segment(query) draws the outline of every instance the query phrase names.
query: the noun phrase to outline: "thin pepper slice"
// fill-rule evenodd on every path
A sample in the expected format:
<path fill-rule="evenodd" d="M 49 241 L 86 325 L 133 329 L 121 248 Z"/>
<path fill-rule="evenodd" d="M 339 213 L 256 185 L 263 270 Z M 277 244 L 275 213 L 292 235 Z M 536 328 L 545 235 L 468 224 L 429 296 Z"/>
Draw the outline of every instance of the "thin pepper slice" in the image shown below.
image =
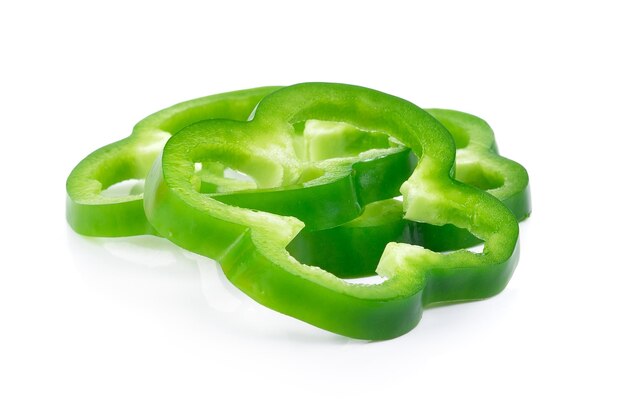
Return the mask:
<path fill-rule="evenodd" d="M 515 216 L 495 197 L 451 178 L 455 152 L 453 139 L 443 126 L 429 114 L 407 101 L 366 88 L 337 84 L 310 83 L 291 86 L 272 93 L 261 101 L 252 120 L 244 122 L 218 120 L 205 122 L 188 127 L 170 139 L 148 175 L 144 200 L 147 218 L 160 234 L 186 249 L 218 260 L 229 280 L 255 300 L 273 309 L 336 333 L 361 339 L 385 339 L 398 336 L 412 329 L 420 319 L 423 306 L 430 303 L 484 298 L 500 292 L 511 277 L 518 258 L 518 226 Z M 376 271 L 385 281 L 376 285 L 351 284 L 322 269 L 301 264 L 289 255 L 285 247 L 305 225 L 299 219 L 229 205 L 199 191 L 199 185 L 194 182 L 194 166 L 196 162 L 219 161 L 248 174 L 263 185 L 276 187 L 296 182 L 302 172 L 293 142 L 294 124 L 311 119 L 344 122 L 368 132 L 383 132 L 396 138 L 418 155 L 418 163 L 413 173 L 401 188 L 405 218 L 434 225 L 452 224 L 466 230 L 485 241 L 483 253 L 477 254 L 461 250 L 446 254 L 436 253 L 419 246 L 397 243 L 388 243 Z M 327 176 L 320 184 L 332 182 Z"/>
<path fill-rule="evenodd" d="M 144 178 L 148 169 L 170 135 L 190 124 L 207 119 L 218 118 L 245 120 L 262 97 L 278 89 L 278 87 L 264 87 L 209 96 L 181 103 L 151 115 L 138 123 L 129 137 L 98 150 L 86 157 L 70 174 L 67 184 L 67 217 L 71 226 L 81 234 L 97 236 L 120 236 L 155 233 L 145 219 L 141 202 L 142 193 L 115 197 L 103 196 L 102 190 L 119 181 Z M 526 174 L 525 185 L 520 177 L 526 172 L 521 166 L 491 153 L 495 148 L 493 133 L 485 122 L 468 114 L 447 110 L 431 110 L 451 132 L 458 146 L 460 158 L 472 161 L 457 163 L 457 178 L 462 181 L 472 181 L 483 189 L 493 183 L 485 177 L 506 178 L 503 187 L 488 190 L 509 205 L 518 216 L 530 211 Z M 385 147 L 385 135 L 370 133 L 371 141 L 363 141 L 364 133 L 336 122 L 306 121 L 316 138 L 303 150 L 307 158 L 318 160 L 356 155 L 369 149 Z M 359 187 L 358 200 L 361 206 L 380 199 L 397 195 L 396 189 L 409 174 L 412 167 L 406 152 L 355 165 L 356 183 Z M 223 177 L 224 166 L 215 173 L 208 173 L 202 183 L 204 192 L 214 191 L 219 188 L 224 193 L 221 200 L 235 205 L 250 206 L 265 202 L 264 211 L 280 211 L 271 205 L 277 200 L 271 193 L 236 193 L 255 186 Z M 425 225 L 415 225 L 412 230 L 423 240 L 414 242 L 435 250 L 449 250 L 468 246 L 478 242 L 473 236 L 453 227 L 436 227 Z M 302 218 L 307 223 L 307 232 L 339 224 L 359 215 L 359 208 L 342 207 L 327 198 L 327 204 L 316 201 L 314 207 L 303 205 L 299 208 L 310 208 L 309 218 Z M 303 192 L 293 191 L 289 204 L 302 204 Z M 376 238 L 380 252 L 385 238 Z M 304 235 L 300 235 L 295 242 L 303 243 Z M 309 241 L 311 248 L 318 246 L 315 241 Z M 335 187 L 341 187 L 341 182 L 334 182 Z M 352 134 L 352 141 L 344 140 Z M 294 214 L 294 209 L 283 212 Z M 337 192 L 335 199 L 342 198 Z"/>
<path fill-rule="evenodd" d="M 277 89 L 277 87 L 263 87 L 209 96 L 181 103 L 158 112 L 140 121 L 129 137 L 97 150 L 81 161 L 68 176 L 66 211 L 68 223 L 78 233 L 91 236 L 126 236 L 156 233 L 145 218 L 142 193 L 113 197 L 103 195 L 103 190 L 116 183 L 129 179 L 143 179 L 167 140 L 184 127 L 209 119 L 246 120 L 263 97 Z M 305 181 L 317 178 L 317 170 L 313 167 L 299 176 L 302 181 L 289 192 L 281 191 L 280 196 L 285 200 L 279 208 L 275 208 L 276 196 L 272 189 L 249 191 L 242 190 L 252 186 L 223 176 L 224 166 L 218 163 L 206 164 L 197 175 L 203 192 L 221 191 L 218 195 L 223 202 L 246 207 L 253 205 L 275 212 L 292 213 L 307 222 L 310 229 L 324 229 L 337 226 L 357 217 L 366 203 L 398 195 L 398 187 L 409 175 L 413 168 L 410 151 L 397 144 L 389 143 L 386 135 L 366 135 L 344 126 L 343 130 L 359 140 L 353 141 L 350 148 L 342 149 L 336 154 L 329 154 L 327 147 L 319 144 L 315 137 L 308 141 L 300 140 L 300 147 L 306 146 L 306 154 L 300 154 L 303 158 L 329 165 L 345 177 L 328 185 L 308 185 Z M 337 161 L 337 156 L 343 156 L 344 161 Z"/>
<path fill-rule="evenodd" d="M 434 251 L 447 251 L 470 247 L 483 242 L 467 231 L 449 224 L 442 226 L 430 225 L 404 219 L 401 201 L 390 199 L 369 204 L 358 218 L 338 227 L 324 230 L 302 230 L 286 249 L 302 263 L 319 266 L 341 278 L 354 278 L 372 276 L 387 243 L 396 242 L 420 245 Z M 456 145 L 456 179 L 486 191 L 500 200 L 522 221 L 531 213 L 530 191 L 528 174 L 523 166 L 498 154 L 494 133 L 490 126 L 481 118 L 460 111 L 440 109 L 425 109 L 433 116 L 451 133 Z"/>
<path fill-rule="evenodd" d="M 68 222 L 75 231 L 83 235 L 112 237 L 119 236 L 127 236 L 156 233 L 146 219 L 143 208 L 143 193 L 108 198 L 102 194 L 103 190 L 116 183 L 131 179 L 144 179 L 168 139 L 179 130 L 193 123 L 210 118 L 221 118 L 237 120 L 246 120 L 260 99 L 277 89 L 277 87 L 261 87 L 209 96 L 181 103 L 160 111 L 145 118 L 136 125 L 129 137 L 103 147 L 90 154 L 75 167 L 67 179 L 66 188 L 67 192 L 66 213 Z"/>
<path fill-rule="evenodd" d="M 486 121 L 476 116 L 459 111 L 443 109 L 427 109 L 426 111 L 433 116 L 447 128 L 454 138 L 456 147 L 456 179 L 486 191 L 502 201 L 513 213 L 520 222 L 529 216 L 531 212 L 530 190 L 528 173 L 522 165 L 499 154 L 494 133 Z"/>

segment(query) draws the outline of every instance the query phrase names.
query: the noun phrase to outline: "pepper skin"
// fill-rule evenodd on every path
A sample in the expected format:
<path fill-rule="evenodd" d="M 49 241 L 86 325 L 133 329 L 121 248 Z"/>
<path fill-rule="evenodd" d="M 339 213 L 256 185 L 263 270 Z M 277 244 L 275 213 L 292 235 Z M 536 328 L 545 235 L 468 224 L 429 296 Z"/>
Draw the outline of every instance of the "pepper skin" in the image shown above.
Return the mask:
<path fill-rule="evenodd" d="M 342 278 L 356 278 L 374 275 L 377 264 L 387 243 L 396 242 L 420 245 L 434 251 L 449 251 L 474 246 L 483 242 L 465 230 L 449 224 L 442 226 L 430 225 L 404 219 L 401 201 L 390 199 L 368 205 L 361 216 L 350 222 L 332 229 L 318 230 L 302 230 L 286 249 L 302 263 L 318 266 Z M 521 221 L 531 213 L 529 181 L 528 175 L 523 166 L 498 154 L 494 133 L 485 121 L 473 115 L 453 110 L 427 109 L 452 135 L 456 148 L 456 172 L 455 179 L 483 190 L 501 200 L 516 216 Z"/>
<path fill-rule="evenodd" d="M 246 120 L 262 98 L 280 87 L 263 87 L 209 96 L 181 103 L 158 112 L 140 121 L 135 127 L 130 137 L 96 150 L 77 165 L 67 179 L 67 219 L 71 227 L 80 234 L 92 236 L 126 236 L 156 233 L 146 221 L 143 210 L 142 193 L 115 197 L 102 196 L 102 191 L 115 183 L 129 179 L 143 179 L 169 137 L 188 125 L 207 119 L 220 118 L 239 120 Z M 504 201 L 520 220 L 530 214 L 530 202 L 527 173 L 521 165 L 497 156 L 494 134 L 485 122 L 476 117 L 458 111 L 433 109 L 427 111 L 440 120 L 452 134 L 458 149 L 457 179 L 484 189 Z M 368 163 L 379 168 L 354 168 L 360 178 L 360 203 L 364 205 L 388 197 L 397 196 L 396 190 L 412 170 L 412 162 L 401 155 L 392 155 L 395 163 L 382 160 Z M 337 128 L 338 124 L 316 121 L 311 137 L 320 137 L 314 133 L 326 129 L 323 140 L 315 140 L 303 151 L 311 159 L 337 158 L 349 154 L 354 156 L 363 151 L 384 145 L 385 138 L 371 134 L 374 139 L 364 145 L 361 134 L 356 141 L 341 140 L 348 134 L 355 136 L 355 130 L 345 126 Z M 466 247 L 480 242 L 474 236 L 451 226 L 442 228 L 425 225 L 414 225 L 412 242 L 439 251 Z M 210 181 L 203 180 L 204 192 L 214 191 L 219 187 L 225 193 L 253 187 L 237 181 L 225 179 L 213 174 L 208 174 Z M 329 217 L 343 208 L 336 204 L 320 209 L 319 216 L 327 218 L 326 227 L 336 225 L 358 216 L 355 209 L 333 222 Z M 248 206 L 257 202 L 259 195 L 243 195 L 239 193 L 224 194 L 221 200 L 235 205 Z M 305 235 L 300 235 L 292 247 L 302 258 L 312 262 L 307 256 Z M 309 252 L 318 253 L 314 248 L 325 239 L 318 234 L 307 241 L 312 246 Z M 316 225 L 317 218 L 308 218 L 307 231 L 320 230 L 325 224 Z M 376 248 L 382 251 L 381 244 L 395 239 L 383 236 Z M 349 143 L 338 150 L 338 142 Z M 271 203 L 271 196 L 264 195 L 267 201 Z M 494 189 L 494 182 L 503 184 Z M 376 260 L 370 258 L 369 266 Z M 363 144 L 355 147 L 354 142 Z M 312 241 L 317 235 L 320 240 Z M 218 172 L 223 173 L 223 166 Z"/>
<path fill-rule="evenodd" d="M 146 219 L 143 208 L 143 194 L 114 197 L 103 196 L 101 192 L 113 184 L 130 179 L 144 179 L 168 139 L 179 130 L 193 123 L 210 118 L 223 118 L 237 120 L 246 120 L 258 102 L 266 95 L 276 90 L 276 87 L 264 87 L 204 97 L 178 104 L 158 112 L 144 119 L 137 124 L 129 137 L 103 147 L 90 154 L 75 167 L 67 179 L 66 188 L 67 193 L 66 210 L 67 221 L 74 231 L 82 235 L 110 237 L 138 235 L 156 233 Z"/>
<path fill-rule="evenodd" d="M 337 84 L 309 83 L 284 88 L 265 97 L 258 105 L 253 119 L 244 122 L 220 120 L 207 121 L 187 127 L 170 139 L 147 177 L 144 204 L 147 219 L 162 236 L 187 249 L 219 261 L 228 279 L 255 300 L 273 309 L 336 333 L 360 339 L 386 339 L 396 337 L 412 329 L 420 319 L 423 306 L 432 303 L 484 298 L 500 292 L 511 277 L 518 258 L 518 227 L 516 217 L 496 198 L 474 187 L 461 183 L 451 177 L 455 156 L 454 140 L 446 129 L 429 114 L 407 101 L 366 88 Z M 417 167 L 401 187 L 405 219 L 433 225 L 451 224 L 468 231 L 486 242 L 481 255 L 462 250 L 444 254 L 431 251 L 419 246 L 389 242 L 375 271 L 386 280 L 376 285 L 351 284 L 322 269 L 301 264 L 289 255 L 285 247 L 305 225 L 297 218 L 237 207 L 223 203 L 210 194 L 200 192 L 201 185 L 195 175 L 195 163 L 219 162 L 253 177 L 261 188 L 294 187 L 308 166 L 297 155 L 294 125 L 307 120 L 335 121 L 347 123 L 365 132 L 383 132 L 397 139 L 417 155 Z M 306 182 L 310 186 L 331 184 L 345 175 L 342 162 L 329 165 L 317 165 L 325 174 Z"/>

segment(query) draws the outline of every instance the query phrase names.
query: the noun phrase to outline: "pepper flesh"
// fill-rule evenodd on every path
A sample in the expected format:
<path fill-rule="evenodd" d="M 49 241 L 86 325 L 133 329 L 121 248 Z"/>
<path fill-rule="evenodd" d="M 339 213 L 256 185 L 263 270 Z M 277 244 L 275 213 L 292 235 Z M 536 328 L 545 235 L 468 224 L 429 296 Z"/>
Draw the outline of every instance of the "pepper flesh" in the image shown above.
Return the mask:
<path fill-rule="evenodd" d="M 288 246 L 288 251 L 302 263 L 319 266 L 341 278 L 356 278 L 374 275 L 377 264 L 387 243 L 396 242 L 420 245 L 434 251 L 449 251 L 477 245 L 483 241 L 466 231 L 449 224 L 441 226 L 425 224 L 404 219 L 401 201 L 390 199 L 370 204 L 358 218 L 338 227 L 322 230 L 303 230 Z M 455 179 L 483 190 L 501 200 L 516 216 L 521 221 L 531 213 L 529 181 L 527 172 L 520 164 L 499 155 L 493 131 L 485 121 L 473 115 L 453 110 L 437 109 L 425 109 L 450 132 L 455 142 L 457 159 Z"/>
<path fill-rule="evenodd" d="M 143 179 L 169 137 L 186 126 L 206 119 L 221 118 L 246 121 L 258 101 L 280 87 L 262 87 L 208 96 L 181 103 L 158 112 L 140 121 L 135 127 L 130 137 L 98 149 L 83 160 L 74 169 L 67 180 L 67 219 L 71 227 L 80 234 L 92 236 L 126 236 L 156 233 L 144 217 L 142 193 L 125 196 L 105 197 L 101 191 L 116 183 L 128 179 Z M 504 177 L 504 186 L 487 191 L 505 202 L 521 221 L 530 211 L 530 203 L 527 174 L 521 165 L 496 155 L 494 134 L 485 122 L 468 114 L 447 110 L 427 110 L 442 122 L 454 136 L 461 162 L 457 161 L 457 179 L 463 182 L 477 183 L 480 188 L 490 185 L 485 176 Z M 394 153 L 386 163 L 383 159 L 368 163 L 374 168 L 354 168 L 361 177 L 360 205 L 397 195 L 396 190 L 413 168 L 414 162 Z M 410 241 L 438 251 L 462 248 L 479 242 L 474 236 L 451 226 L 441 227 L 422 225 L 412 228 L 419 238 Z M 360 215 L 358 209 L 347 210 L 338 204 L 332 204 L 324 208 L 318 207 L 319 213 L 305 220 L 309 232 L 345 222 Z M 326 142 L 319 140 L 307 150 L 310 158 L 331 158 L 337 146 L 336 135 L 326 135 Z M 203 180 L 204 192 L 216 189 L 218 181 L 226 193 L 251 187 L 236 181 L 222 179 L 211 173 L 213 183 Z M 223 195 L 221 201 L 243 206 L 258 204 L 259 194 L 228 193 Z M 306 235 L 300 235 L 296 241 L 305 245 L 293 245 L 292 250 L 301 252 L 298 256 L 307 259 L 307 245 L 316 255 L 315 247 L 324 241 L 322 233 L 311 235 L 320 239 L 303 241 Z M 380 253 L 382 243 L 394 240 L 387 235 L 377 239 L 376 254 Z M 316 225 L 317 218 L 326 218 L 325 224 Z M 370 145 L 356 149 L 363 151 L 377 146 Z M 266 203 L 272 203 L 272 197 L 265 195 Z M 370 267 L 377 257 L 369 257 Z M 351 131 L 343 127 L 338 134 Z M 341 211 L 334 221 L 329 217 L 336 214 Z M 376 145 L 381 146 L 380 137 Z M 333 128 L 337 134 L 335 122 Z"/>
<path fill-rule="evenodd" d="M 523 166 L 516 162 L 499 155 L 494 133 L 490 126 L 482 119 L 473 115 L 459 111 L 443 109 L 426 109 L 428 113 L 433 116 L 451 133 L 456 145 L 456 172 L 455 179 L 486 191 L 500 200 L 512 211 L 520 222 L 529 216 L 531 212 L 530 190 L 528 173 Z"/>
<path fill-rule="evenodd" d="M 129 137 L 97 150 L 85 158 L 74 168 L 67 181 L 66 215 L 70 226 L 77 232 L 84 235 L 114 237 L 157 233 L 146 220 L 143 208 L 143 194 L 113 197 L 103 196 L 102 191 L 113 184 L 129 179 L 144 179 L 168 139 L 182 128 L 209 119 L 222 119 L 245 121 L 262 98 L 279 87 L 262 87 L 209 96 L 181 103 L 158 112 L 137 123 Z M 398 187 L 409 175 L 413 168 L 410 151 L 398 145 L 388 144 L 386 148 L 373 149 L 369 152 L 353 154 L 351 161 L 329 161 L 338 173 L 344 173 L 344 179 L 335 181 L 330 185 L 306 185 L 290 190 L 292 209 L 284 209 L 284 213 L 294 213 L 308 223 L 310 229 L 323 229 L 337 226 L 357 217 L 366 203 L 398 195 Z M 206 173 L 213 183 L 204 185 L 215 189 L 217 180 L 225 187 L 227 193 L 216 194 L 221 201 L 235 205 L 248 206 L 252 204 L 275 211 L 272 207 L 275 197 L 271 188 L 249 192 L 233 190 L 243 187 L 235 181 L 221 179 L 213 173 Z M 328 157 L 323 152 L 323 146 L 318 146 L 309 152 L 318 159 Z M 347 179 L 345 174 L 356 173 L 355 179 Z M 315 199 L 307 193 L 304 197 L 302 192 L 316 192 Z M 313 199 L 307 204 L 301 202 L 305 198 Z M 357 186 L 357 192 L 352 191 L 352 184 Z M 373 144 L 382 145 L 380 139 Z"/>
<path fill-rule="evenodd" d="M 129 137 L 96 150 L 80 162 L 69 175 L 66 186 L 67 193 L 66 214 L 68 222 L 75 231 L 83 235 L 108 237 L 127 236 L 156 233 L 145 217 L 143 206 L 143 194 L 114 197 L 107 197 L 102 194 L 103 190 L 116 183 L 130 179 L 144 179 L 168 139 L 179 130 L 193 123 L 210 118 L 223 118 L 237 120 L 246 120 L 258 102 L 266 95 L 276 90 L 278 87 L 263 87 L 204 97 L 181 103 L 158 112 L 144 119 L 137 124 Z"/>
<path fill-rule="evenodd" d="M 145 211 L 148 219 L 161 235 L 184 248 L 215 259 L 220 262 L 228 279 L 255 300 L 267 306 L 322 328 L 351 337 L 367 339 L 387 339 L 403 334 L 416 325 L 426 304 L 488 297 L 502 290 L 510 278 L 518 258 L 518 228 L 515 216 L 495 197 L 451 178 L 455 152 L 453 139 L 441 124 L 430 115 L 407 101 L 369 89 L 348 85 L 315 83 L 297 85 L 276 91 L 261 101 L 252 120 L 244 122 L 213 120 L 188 127 L 169 140 L 146 180 Z M 376 285 L 359 285 L 346 282 L 322 269 L 301 264 L 291 257 L 285 247 L 305 225 L 296 218 L 231 206 L 199 191 L 199 185 L 194 183 L 194 163 L 210 161 L 223 162 L 254 177 L 263 186 L 276 188 L 295 184 L 303 171 L 294 149 L 293 124 L 312 119 L 345 122 L 368 132 L 384 132 L 396 138 L 418 155 L 418 164 L 401 188 L 405 218 L 433 225 L 453 224 L 486 241 L 482 255 L 460 250 L 446 254 L 432 252 L 422 247 L 399 243 L 388 243 L 376 271 L 385 281 Z M 326 174 L 308 184 L 330 184 L 336 176 Z"/>

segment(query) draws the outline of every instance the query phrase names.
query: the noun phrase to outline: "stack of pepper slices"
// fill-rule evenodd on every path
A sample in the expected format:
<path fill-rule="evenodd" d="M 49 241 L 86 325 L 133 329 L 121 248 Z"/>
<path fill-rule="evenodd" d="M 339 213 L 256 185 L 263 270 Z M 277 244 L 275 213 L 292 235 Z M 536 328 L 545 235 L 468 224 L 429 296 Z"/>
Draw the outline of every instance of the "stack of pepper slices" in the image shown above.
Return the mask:
<path fill-rule="evenodd" d="M 530 214 L 528 174 L 521 165 L 498 155 L 492 130 L 482 119 L 457 111 L 437 109 L 424 110 L 403 99 L 362 87 L 341 84 L 305 83 L 287 87 L 266 87 L 219 94 L 181 103 L 151 115 L 139 122 L 129 137 L 92 152 L 74 168 L 67 180 L 67 221 L 77 233 L 90 236 L 116 237 L 148 234 L 160 236 L 185 249 L 218 260 L 230 282 L 258 302 L 277 311 L 338 334 L 361 339 L 390 339 L 408 332 L 419 322 L 424 305 L 478 299 L 497 294 L 506 286 L 518 261 L 518 222 Z M 145 179 L 144 193 L 115 197 L 103 196 L 104 189 L 128 179 Z M 381 277 L 376 284 L 355 283 L 347 279 L 377 275 Z M 466 248 L 485 242 L 482 254 Z M 236 179 L 236 172 L 249 179 Z"/>

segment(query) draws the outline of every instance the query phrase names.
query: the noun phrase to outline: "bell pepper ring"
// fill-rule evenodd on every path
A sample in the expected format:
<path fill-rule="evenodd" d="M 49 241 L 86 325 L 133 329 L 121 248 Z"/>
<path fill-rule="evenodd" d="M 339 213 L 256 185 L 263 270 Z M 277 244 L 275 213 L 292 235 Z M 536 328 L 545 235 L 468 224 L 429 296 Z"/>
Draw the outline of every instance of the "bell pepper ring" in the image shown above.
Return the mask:
<path fill-rule="evenodd" d="M 197 122 L 209 119 L 225 119 L 245 121 L 262 98 L 278 87 L 263 87 L 204 97 L 181 103 L 151 115 L 138 123 L 129 137 L 96 150 L 80 162 L 69 175 L 66 186 L 67 190 L 66 215 L 70 226 L 78 233 L 89 236 L 117 237 L 156 233 L 145 217 L 143 206 L 143 193 L 112 197 L 103 195 L 103 190 L 118 182 L 130 179 L 144 179 L 167 140 L 180 129 Z M 366 203 L 398 195 L 399 186 L 410 174 L 414 166 L 410 151 L 397 143 L 390 143 L 386 135 L 365 134 L 344 126 L 344 131 L 352 133 L 352 141 L 346 140 L 346 148 L 341 150 L 341 155 L 350 155 L 353 161 L 337 165 L 337 169 L 353 168 L 354 179 L 334 180 L 331 185 L 344 193 L 333 192 L 331 188 L 319 185 L 291 192 L 290 204 L 297 208 L 308 210 L 309 219 L 300 214 L 311 230 L 337 226 L 357 217 Z M 245 206 L 262 202 L 271 208 L 276 196 L 271 190 L 242 193 L 237 190 L 256 186 L 223 177 L 225 167 L 219 163 L 206 163 L 198 172 L 203 191 L 226 192 L 219 195 L 222 201 Z M 319 145 L 321 135 L 310 134 L 310 129 L 300 142 L 305 157 L 319 161 L 337 156 L 329 153 L 328 146 Z M 307 205 L 301 203 L 302 193 L 316 191 L 316 200 Z M 308 179 L 314 178 L 317 171 L 311 168 Z M 307 179 L 307 173 L 299 175 L 301 179 Z M 370 149 L 368 154 L 359 154 Z"/>
<path fill-rule="evenodd" d="M 486 191 L 502 201 L 513 213 L 520 222 L 525 219 L 531 214 L 531 207 L 529 179 L 526 169 L 518 163 L 499 155 L 494 133 L 490 126 L 482 119 L 473 115 L 459 111 L 442 109 L 427 109 L 426 111 L 444 125 L 452 135 L 456 146 L 456 174 L 455 179 Z"/>
<path fill-rule="evenodd" d="M 190 125 L 169 139 L 146 179 L 144 202 L 146 217 L 159 234 L 186 249 L 216 259 L 232 283 L 261 304 L 324 329 L 350 337 L 365 339 L 389 339 L 406 333 L 419 322 L 424 305 L 489 297 L 501 291 L 510 279 L 518 259 L 518 227 L 516 218 L 503 203 L 489 194 L 451 178 L 455 155 L 455 142 L 444 126 L 429 114 L 408 101 L 367 88 L 339 84 L 310 83 L 291 86 L 274 92 L 261 100 L 249 121 L 211 120 Z M 420 246 L 393 242 L 386 246 L 375 272 L 385 279 L 382 283 L 371 285 L 349 283 L 320 268 L 301 264 L 285 248 L 305 225 L 300 219 L 261 210 L 238 207 L 221 201 L 219 193 L 202 193 L 201 179 L 196 174 L 196 164 L 219 163 L 252 176 L 261 190 L 276 196 L 304 188 L 325 187 L 352 175 L 352 165 L 362 162 L 364 158 L 311 161 L 298 152 L 297 126 L 307 120 L 335 121 L 349 124 L 364 132 L 384 133 L 394 138 L 416 154 L 418 164 L 400 189 L 403 196 L 404 219 L 434 225 L 452 225 L 466 230 L 486 243 L 481 254 L 460 250 L 445 254 L 431 251 Z M 311 180 L 301 180 L 312 170 L 318 171 Z M 302 198 L 319 194 L 310 188 Z M 353 199 L 358 199 L 357 185 L 353 185 Z M 342 188 L 333 188 L 331 192 L 345 194 Z M 375 149 L 370 156 L 376 160 L 378 154 Z"/>
<path fill-rule="evenodd" d="M 168 138 L 187 125 L 207 119 L 218 118 L 246 120 L 260 99 L 280 87 L 262 87 L 219 94 L 183 102 L 158 112 L 140 121 L 135 127 L 130 137 L 104 147 L 89 155 L 74 168 L 67 181 L 67 220 L 74 230 L 82 235 L 114 237 L 156 233 L 145 219 L 141 193 L 114 197 L 104 196 L 102 191 L 115 183 L 130 179 L 143 179 Z M 457 179 L 464 182 L 467 176 L 477 187 L 484 188 L 492 184 L 494 178 L 504 180 L 504 187 L 486 190 L 510 206 L 520 220 L 530 212 L 530 203 L 527 174 L 521 165 L 497 156 L 493 133 L 485 122 L 468 114 L 447 110 L 428 110 L 431 114 L 437 113 L 443 123 L 452 133 L 460 153 L 473 160 L 473 164 L 457 164 Z M 331 158 L 384 145 L 379 137 L 363 144 L 363 134 L 344 124 L 319 121 L 307 121 L 304 135 L 317 138 L 308 142 L 305 150 L 311 159 Z M 462 248 L 478 243 L 477 239 L 465 231 L 452 226 L 440 227 L 421 224 L 413 227 L 420 237 L 412 242 L 437 251 Z M 252 188 L 256 185 L 222 177 L 225 169 L 218 166 L 218 173 L 206 174 L 202 182 L 204 192 L 220 190 L 226 192 Z M 362 180 L 367 182 L 368 176 L 381 177 L 389 191 L 410 173 L 402 170 L 408 165 L 395 155 L 397 163 L 386 163 L 396 168 L 385 172 L 384 168 L 372 169 L 366 175 L 361 168 Z M 477 164 L 482 167 L 485 158 L 492 160 L 488 174 L 465 172 Z M 303 246 L 292 246 L 294 250 L 301 248 L 302 257 L 306 257 L 308 245 L 313 251 L 317 242 L 308 242 Z M 393 239 L 383 237 L 374 248 L 379 256 L 383 244 Z M 337 154 L 338 143 L 353 144 L 351 149 L 341 149 L 343 153 Z M 357 138 L 358 147 L 344 138 L 347 133 Z M 363 205 L 376 200 L 376 196 L 366 196 Z M 376 266 L 377 255 L 367 264 Z M 305 235 L 300 235 L 295 242 L 301 244 Z M 307 226 L 307 232 L 314 227 Z M 367 254 L 368 250 L 357 253 Z M 452 125 L 451 118 L 457 120 Z M 509 173 L 517 169 L 519 173 Z"/>
<path fill-rule="evenodd" d="M 287 247 L 288 251 L 302 263 L 319 266 L 341 278 L 360 278 L 374 275 L 377 264 L 387 243 L 396 242 L 420 245 L 434 251 L 449 251 L 474 246 L 483 242 L 465 230 L 449 224 L 441 226 L 425 224 L 404 219 L 401 201 L 389 199 L 367 205 L 362 214 L 354 220 L 335 228 L 320 230 L 302 230 Z M 425 109 L 451 133 L 456 145 L 456 179 L 481 189 L 501 200 L 516 216 L 521 221 L 531 213 L 530 191 L 528 174 L 522 165 L 499 155 L 493 131 L 485 121 L 473 115 L 453 110 L 437 109 Z"/>
<path fill-rule="evenodd" d="M 98 149 L 82 160 L 69 175 L 66 185 L 67 196 L 66 207 L 67 221 L 74 231 L 83 235 L 109 237 L 129 236 L 156 233 L 144 216 L 142 193 L 125 196 L 107 197 L 102 192 L 112 185 L 130 179 L 144 179 L 168 138 L 184 127 L 207 118 L 222 118 L 238 120 L 246 120 L 258 102 L 266 95 L 276 90 L 278 87 L 261 87 L 209 96 L 181 103 L 165 109 L 145 118 L 134 127 L 131 136 Z"/>

